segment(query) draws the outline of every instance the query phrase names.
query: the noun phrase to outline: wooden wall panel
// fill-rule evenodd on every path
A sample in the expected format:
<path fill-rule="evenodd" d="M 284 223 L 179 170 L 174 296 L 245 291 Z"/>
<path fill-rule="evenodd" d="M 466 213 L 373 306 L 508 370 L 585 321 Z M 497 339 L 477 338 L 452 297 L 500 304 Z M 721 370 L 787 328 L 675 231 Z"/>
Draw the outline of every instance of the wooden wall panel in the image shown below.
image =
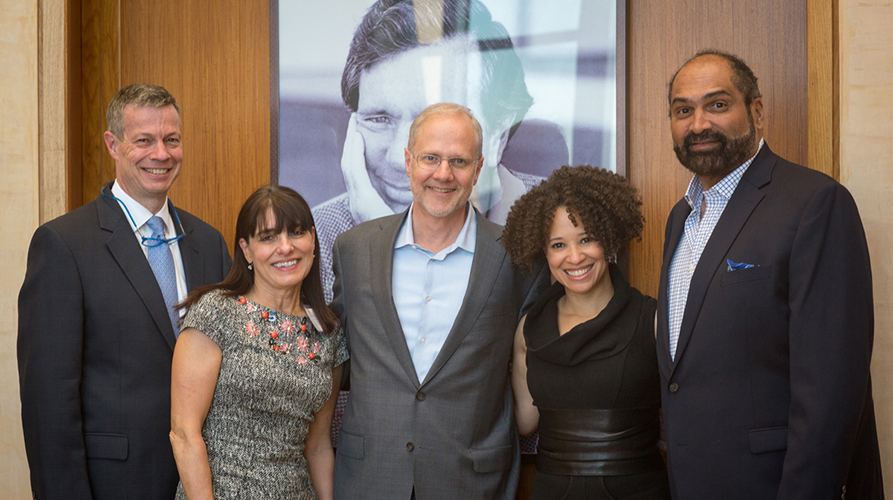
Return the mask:
<path fill-rule="evenodd" d="M 83 170 L 84 203 L 98 195 L 98 187 L 115 178 L 114 165 L 100 137 L 106 128 L 105 108 L 118 88 L 137 82 L 153 83 L 167 88 L 176 98 L 181 108 L 184 155 L 183 169 L 170 194 L 173 203 L 205 220 L 223 233 L 231 247 L 237 213 L 242 202 L 256 188 L 270 180 L 269 0 L 192 0 L 181 2 L 170 0 L 133 0 L 126 2 L 115 0 L 82 0 L 84 97 L 83 102 L 84 163 Z"/>
<path fill-rule="evenodd" d="M 88 203 L 97 197 L 101 186 L 115 178 L 114 162 L 108 154 L 102 138 L 102 133 L 106 130 L 105 115 L 107 104 L 120 87 L 119 48 L 119 4 L 117 0 L 80 0 L 81 31 L 81 119 L 82 171 L 80 176 L 82 184 L 80 203 Z"/>
<path fill-rule="evenodd" d="M 629 178 L 643 197 L 646 223 L 641 242 L 634 242 L 630 248 L 630 271 L 632 283 L 646 293 L 657 295 L 666 218 L 671 208 L 681 197 L 691 177 L 690 173 L 679 164 L 672 150 L 667 103 L 667 83 L 678 67 L 700 49 L 715 48 L 736 54 L 749 64 L 759 79 L 765 110 L 765 138 L 774 151 L 789 160 L 803 164 L 807 159 L 807 99 L 806 0 L 782 2 L 767 0 L 720 2 L 709 0 L 679 0 L 672 2 L 656 2 L 645 0 L 628 0 L 628 110 Z"/>

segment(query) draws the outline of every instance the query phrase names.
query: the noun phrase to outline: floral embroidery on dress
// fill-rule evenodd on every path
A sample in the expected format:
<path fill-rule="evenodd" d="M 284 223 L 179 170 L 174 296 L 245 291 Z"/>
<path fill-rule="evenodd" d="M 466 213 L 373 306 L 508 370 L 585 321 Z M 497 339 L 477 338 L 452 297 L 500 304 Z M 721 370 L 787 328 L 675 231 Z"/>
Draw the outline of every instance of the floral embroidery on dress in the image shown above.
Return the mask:
<path fill-rule="evenodd" d="M 255 336 L 259 335 L 259 330 L 255 323 L 251 321 L 249 321 L 245 326 L 246 333 L 250 336 L 255 337 Z"/>
<path fill-rule="evenodd" d="M 302 335 L 297 338 L 295 342 L 296 347 L 300 350 L 305 352 L 309 350 L 309 342 L 307 338 Z"/>
<path fill-rule="evenodd" d="M 289 319 L 285 319 L 280 325 L 279 330 L 287 335 L 289 335 L 294 332 L 295 328 L 294 322 Z"/>
<path fill-rule="evenodd" d="M 294 347 L 301 353 L 294 361 L 305 365 L 309 360 L 315 362 L 319 361 L 318 356 L 321 346 L 319 341 L 314 342 L 311 351 L 309 339 L 304 334 L 308 330 L 306 317 L 300 317 L 298 325 L 293 319 L 285 318 L 276 326 L 279 320 L 277 312 L 251 302 L 244 297 L 238 297 L 237 302 L 243 306 L 247 314 L 260 313 L 259 321 L 264 325 L 264 322 L 272 323 L 267 342 L 271 350 L 285 354 L 289 354 Z M 254 321 L 250 320 L 245 325 L 245 331 L 251 337 L 256 337 L 260 335 L 261 329 Z M 294 343 L 286 342 L 284 337 L 288 337 L 297 331 L 299 326 L 301 335 L 294 339 Z M 315 327 L 308 334 L 316 332 Z"/>

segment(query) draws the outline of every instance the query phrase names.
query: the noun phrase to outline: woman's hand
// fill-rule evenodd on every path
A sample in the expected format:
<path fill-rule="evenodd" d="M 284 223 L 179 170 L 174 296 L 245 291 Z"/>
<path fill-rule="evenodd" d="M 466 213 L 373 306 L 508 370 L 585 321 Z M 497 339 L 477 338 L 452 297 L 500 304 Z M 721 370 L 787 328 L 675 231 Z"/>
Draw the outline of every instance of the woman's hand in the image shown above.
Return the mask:
<path fill-rule="evenodd" d="M 512 384 L 515 403 L 515 413 L 518 424 L 519 432 L 523 437 L 533 433 L 537 429 L 539 416 L 538 409 L 534 406 L 532 397 L 530 394 L 527 382 L 527 370 L 526 357 L 527 349 L 523 331 L 526 314 L 520 321 L 515 333 L 513 348 L 512 377 Z"/>
<path fill-rule="evenodd" d="M 338 397 L 343 368 L 343 364 L 334 368 L 332 375 L 332 384 L 330 397 L 321 409 L 316 413 L 314 422 L 309 425 L 308 436 L 305 444 L 304 455 L 307 461 L 311 483 L 316 493 L 318 500 L 331 500 L 333 496 L 334 454 L 331 442 L 331 427 L 333 415 Z"/>
<path fill-rule="evenodd" d="M 179 474 L 187 497 L 191 500 L 213 500 L 211 476 L 206 447 L 201 432 L 212 401 L 220 369 L 222 354 L 216 343 L 196 328 L 186 328 L 179 336 L 175 347 L 172 366 L 171 407 L 171 427 L 170 438 Z"/>

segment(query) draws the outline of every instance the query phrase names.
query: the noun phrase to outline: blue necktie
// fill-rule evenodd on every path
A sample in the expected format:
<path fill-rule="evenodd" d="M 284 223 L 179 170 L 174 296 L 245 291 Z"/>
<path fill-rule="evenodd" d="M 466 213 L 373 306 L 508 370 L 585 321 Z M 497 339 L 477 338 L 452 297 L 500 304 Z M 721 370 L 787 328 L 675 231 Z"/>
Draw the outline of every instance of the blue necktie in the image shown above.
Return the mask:
<path fill-rule="evenodd" d="M 175 336 L 178 337 L 179 333 L 178 323 L 180 314 L 172 308 L 178 301 L 176 275 L 172 253 L 165 239 L 163 220 L 157 216 L 152 216 L 146 224 L 152 232 L 152 243 L 147 249 L 148 260 L 162 292 L 165 303 Z"/>

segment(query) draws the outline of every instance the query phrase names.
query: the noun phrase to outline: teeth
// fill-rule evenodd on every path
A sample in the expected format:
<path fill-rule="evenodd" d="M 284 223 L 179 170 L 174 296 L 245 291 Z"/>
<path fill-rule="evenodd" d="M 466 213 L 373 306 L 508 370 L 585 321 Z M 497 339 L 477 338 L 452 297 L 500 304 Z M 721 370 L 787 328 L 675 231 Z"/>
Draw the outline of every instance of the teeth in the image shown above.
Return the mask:
<path fill-rule="evenodd" d="M 283 262 L 274 264 L 274 267 L 280 268 L 285 267 L 289 267 L 297 264 L 297 260 L 290 260 L 292 261 Z"/>
<path fill-rule="evenodd" d="M 442 193 L 448 193 L 452 191 L 452 189 L 431 187 L 431 189 L 437 192 Z"/>
<path fill-rule="evenodd" d="M 160 175 L 164 174 L 168 171 L 165 169 L 151 169 L 147 168 L 146 171 L 152 174 Z"/>
<path fill-rule="evenodd" d="M 588 268 L 577 270 L 566 270 L 565 272 L 569 275 L 573 277 L 579 277 L 584 275 L 590 270 L 592 266 L 586 267 Z"/>

